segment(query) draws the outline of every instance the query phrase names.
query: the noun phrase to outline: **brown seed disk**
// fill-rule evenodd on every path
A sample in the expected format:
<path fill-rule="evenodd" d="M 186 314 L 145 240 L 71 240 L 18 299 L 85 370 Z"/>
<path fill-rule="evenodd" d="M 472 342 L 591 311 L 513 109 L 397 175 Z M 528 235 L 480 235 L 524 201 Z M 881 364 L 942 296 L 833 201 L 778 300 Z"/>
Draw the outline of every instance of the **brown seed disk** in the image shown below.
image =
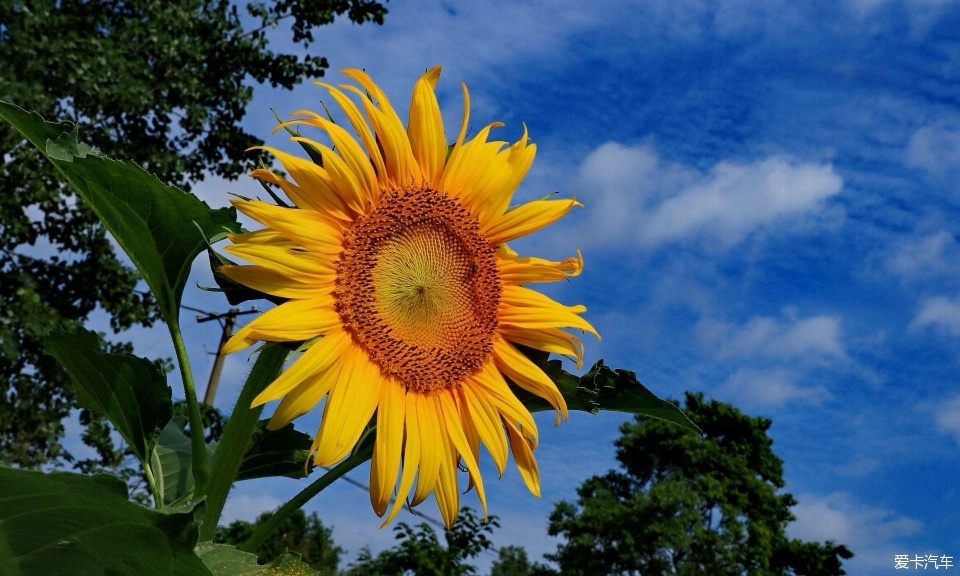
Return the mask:
<path fill-rule="evenodd" d="M 335 295 L 339 313 L 356 340 L 384 372 L 395 376 L 410 389 L 425 391 L 457 385 L 480 368 L 491 352 L 502 288 L 496 263 L 495 250 L 481 234 L 478 221 L 457 201 L 428 186 L 385 192 L 373 212 L 360 217 L 344 235 L 344 252 L 338 266 L 338 277 Z"/>

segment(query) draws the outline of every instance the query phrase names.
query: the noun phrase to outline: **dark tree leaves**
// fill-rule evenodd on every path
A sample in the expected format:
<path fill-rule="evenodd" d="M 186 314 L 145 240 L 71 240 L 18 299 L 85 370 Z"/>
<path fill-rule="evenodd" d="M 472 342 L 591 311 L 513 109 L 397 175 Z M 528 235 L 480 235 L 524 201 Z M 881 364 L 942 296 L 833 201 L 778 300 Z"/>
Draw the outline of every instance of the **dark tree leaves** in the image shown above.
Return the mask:
<path fill-rule="evenodd" d="M 245 149 L 262 141 L 240 128 L 255 82 L 289 89 L 306 78 L 321 76 L 329 63 L 315 54 L 302 57 L 272 50 L 266 34 L 284 30 L 295 43 L 310 45 L 314 29 L 343 15 L 355 22 L 382 22 L 386 11 L 381 2 L 365 0 L 327 0 L 236 3 L 225 0 L 147 0 L 127 3 L 116 0 L 0 0 L 0 98 L 52 118 L 74 122 L 86 142 L 108 156 L 131 160 L 166 182 L 184 188 L 210 174 L 233 179 L 244 171 Z M 76 407 L 74 394 L 57 362 L 42 354 L 44 334 L 58 326 L 70 331 L 83 323 L 98 305 L 108 313 L 114 331 L 154 321 L 158 310 L 150 297 L 136 290 L 137 274 L 117 260 L 102 227 L 42 155 L 9 126 L 0 126 L 0 265 L 0 398 L 0 461 L 27 466 L 69 459 L 59 441 L 64 431 L 60 421 Z M 96 432 L 88 436 L 102 454 L 112 454 L 110 436 Z M 63 142 L 43 151 L 58 157 Z"/>

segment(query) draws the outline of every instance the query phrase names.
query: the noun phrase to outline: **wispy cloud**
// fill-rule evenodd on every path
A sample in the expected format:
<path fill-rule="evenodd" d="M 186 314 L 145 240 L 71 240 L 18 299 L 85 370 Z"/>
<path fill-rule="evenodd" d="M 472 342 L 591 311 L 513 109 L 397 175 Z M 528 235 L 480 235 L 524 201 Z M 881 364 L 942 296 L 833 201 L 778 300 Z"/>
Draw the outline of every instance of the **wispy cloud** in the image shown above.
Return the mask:
<path fill-rule="evenodd" d="M 797 519 L 788 526 L 788 535 L 794 538 L 819 541 L 829 540 L 847 545 L 856 555 L 850 564 L 861 569 L 867 569 L 874 573 L 879 569 L 892 569 L 894 555 L 910 552 L 901 540 L 918 533 L 923 529 L 923 523 L 918 520 L 898 514 L 895 510 L 864 504 L 847 492 L 834 492 L 826 495 L 802 494 L 796 495 L 798 503 L 792 510 Z"/>
<path fill-rule="evenodd" d="M 795 310 L 787 308 L 781 318 L 766 316 L 754 316 L 741 325 L 707 318 L 700 321 L 694 328 L 698 338 L 712 353 L 721 358 L 751 358 L 760 357 L 778 359 L 841 360 L 847 357 L 842 341 L 840 317 L 834 316 L 816 316 L 801 318 Z"/>
<path fill-rule="evenodd" d="M 910 324 L 909 329 L 916 330 L 931 328 L 945 332 L 954 336 L 960 336 L 960 299 L 953 299 L 943 296 L 937 296 L 922 300 L 919 310 Z"/>
<path fill-rule="evenodd" d="M 770 156 L 746 163 L 723 161 L 703 172 L 684 166 L 662 162 L 650 146 L 627 146 L 612 141 L 598 147 L 586 157 L 579 171 L 579 188 L 588 192 L 592 201 L 591 214 L 597 241 L 608 244 L 629 242 L 647 248 L 691 238 L 700 239 L 729 246 L 738 242 L 755 230 L 774 225 L 781 225 L 800 215 L 820 212 L 825 200 L 839 193 L 844 181 L 829 165 L 803 162 L 784 156 Z"/>

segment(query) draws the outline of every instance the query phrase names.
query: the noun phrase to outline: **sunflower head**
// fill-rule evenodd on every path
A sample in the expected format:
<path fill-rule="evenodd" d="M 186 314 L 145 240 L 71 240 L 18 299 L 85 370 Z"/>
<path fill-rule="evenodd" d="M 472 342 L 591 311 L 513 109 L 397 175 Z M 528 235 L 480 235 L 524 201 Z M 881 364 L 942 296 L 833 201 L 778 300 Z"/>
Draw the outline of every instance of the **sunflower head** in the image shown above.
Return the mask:
<path fill-rule="evenodd" d="M 558 262 L 517 255 L 506 243 L 557 221 L 578 203 L 571 199 L 538 200 L 509 208 L 512 195 L 532 164 L 536 149 L 525 132 L 514 144 L 489 139 L 494 122 L 466 140 L 470 96 L 463 85 L 464 115 L 455 143 L 448 143 L 434 90 L 441 68 L 428 70 L 415 84 L 406 127 L 381 89 L 362 70 L 343 71 L 354 83 L 337 87 L 320 83 L 340 106 L 353 132 L 313 112 L 303 111 L 280 126 L 301 125 L 318 128 L 328 137 L 325 143 L 294 135 L 321 163 L 271 149 L 293 181 L 261 168 L 251 175 L 284 191 L 294 207 L 276 206 L 257 200 L 234 200 L 236 208 L 266 228 L 233 236 L 226 251 L 252 263 L 220 268 L 231 279 L 284 301 L 240 329 L 224 347 L 229 353 L 259 342 L 313 342 L 254 400 L 254 406 L 281 398 L 268 427 L 280 428 L 326 399 L 311 453 L 316 465 L 328 466 L 348 456 L 372 418 L 377 430 L 371 466 L 371 500 L 377 515 L 385 515 L 393 498 L 386 525 L 408 499 L 415 506 L 434 493 L 447 526 L 455 520 L 459 504 L 458 464 L 462 462 L 485 510 L 485 494 L 478 464 L 482 443 L 502 475 L 511 452 L 527 487 L 539 497 L 539 475 L 533 455 L 538 436 L 535 420 L 514 394 L 508 381 L 549 401 L 560 420 L 568 415 L 565 402 L 552 380 L 516 346 L 565 355 L 580 363 L 583 350 L 579 338 L 563 329 L 597 332 L 581 315 L 585 307 L 563 305 L 524 285 L 566 279 L 581 272 L 581 255 Z"/>

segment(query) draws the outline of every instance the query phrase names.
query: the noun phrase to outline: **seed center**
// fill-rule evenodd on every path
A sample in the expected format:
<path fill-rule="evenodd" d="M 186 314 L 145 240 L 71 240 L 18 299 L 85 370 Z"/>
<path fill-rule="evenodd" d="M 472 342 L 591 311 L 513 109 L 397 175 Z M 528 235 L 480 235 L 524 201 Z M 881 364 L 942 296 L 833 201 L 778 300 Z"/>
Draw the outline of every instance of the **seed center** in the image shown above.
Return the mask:
<path fill-rule="evenodd" d="M 386 373 L 396 376 L 410 389 L 429 390 L 457 385 L 465 377 L 477 371 L 489 355 L 496 326 L 501 290 L 494 249 L 481 235 L 478 222 L 455 200 L 427 186 L 384 193 L 376 209 L 358 220 L 345 234 L 343 256 L 338 266 L 338 284 L 336 295 L 339 312 L 355 338 Z"/>

